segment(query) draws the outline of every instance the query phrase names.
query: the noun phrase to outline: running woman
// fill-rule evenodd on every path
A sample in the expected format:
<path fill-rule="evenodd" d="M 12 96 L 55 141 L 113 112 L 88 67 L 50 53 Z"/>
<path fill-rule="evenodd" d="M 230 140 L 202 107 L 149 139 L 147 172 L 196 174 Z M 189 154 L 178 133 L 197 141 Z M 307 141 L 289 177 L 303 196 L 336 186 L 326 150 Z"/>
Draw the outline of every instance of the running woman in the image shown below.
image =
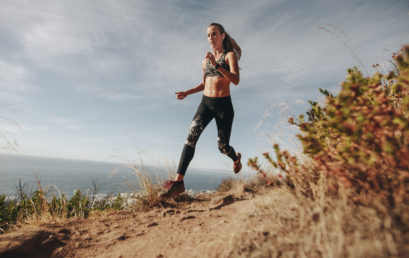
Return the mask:
<path fill-rule="evenodd" d="M 165 181 L 165 191 L 159 193 L 159 197 L 164 198 L 171 198 L 185 191 L 183 179 L 189 164 L 194 155 L 196 144 L 202 132 L 212 119 L 215 118 L 218 132 L 218 147 L 220 152 L 231 158 L 233 162 L 233 170 L 236 174 L 242 169 L 241 158 L 241 154 L 235 151 L 229 143 L 234 113 L 230 93 L 230 83 L 238 85 L 240 79 L 238 61 L 241 56 L 241 49 L 233 38 L 230 37 L 221 24 L 215 23 L 211 23 L 207 29 L 207 38 L 214 53 L 208 51 L 202 63 L 203 77 L 203 81 L 195 87 L 186 91 L 175 92 L 176 98 L 182 100 L 187 96 L 198 92 L 203 91 L 203 95 L 202 100 L 192 121 L 187 138 L 181 156 L 177 174 L 174 181 Z"/>

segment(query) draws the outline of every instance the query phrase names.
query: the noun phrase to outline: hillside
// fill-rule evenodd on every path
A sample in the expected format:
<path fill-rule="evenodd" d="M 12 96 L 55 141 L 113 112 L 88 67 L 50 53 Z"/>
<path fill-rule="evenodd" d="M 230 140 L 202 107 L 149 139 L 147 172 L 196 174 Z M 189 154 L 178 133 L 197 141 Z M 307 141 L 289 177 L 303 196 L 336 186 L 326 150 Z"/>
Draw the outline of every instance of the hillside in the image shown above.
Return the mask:
<path fill-rule="evenodd" d="M 390 226 L 390 221 L 382 220 L 377 211 L 371 208 L 349 206 L 343 197 L 328 199 L 323 196 L 315 201 L 300 196 L 286 187 L 260 188 L 256 192 L 239 184 L 228 192 L 202 195 L 195 198 L 184 198 L 163 203 L 162 207 L 145 212 L 138 212 L 130 210 L 96 213 L 86 219 L 71 219 L 45 223 L 34 226 L 26 225 L 22 230 L 6 234 L 0 236 L 0 254 L 4 257 L 171 257 L 288 257 L 296 256 L 317 257 L 383 257 L 393 255 L 404 256 L 409 250 L 404 244 L 406 238 L 401 238 L 401 243 L 394 241 Z"/>

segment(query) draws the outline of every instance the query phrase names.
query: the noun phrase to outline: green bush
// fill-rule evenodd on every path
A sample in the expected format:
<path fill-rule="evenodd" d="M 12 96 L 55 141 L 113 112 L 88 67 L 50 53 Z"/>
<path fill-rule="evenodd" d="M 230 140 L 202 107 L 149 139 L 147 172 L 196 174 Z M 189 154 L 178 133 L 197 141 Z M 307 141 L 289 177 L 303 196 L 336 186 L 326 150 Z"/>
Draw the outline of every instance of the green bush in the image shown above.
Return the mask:
<path fill-rule="evenodd" d="M 115 210 L 121 210 L 124 204 L 124 202 L 120 194 L 118 194 L 116 198 L 111 205 L 111 208 Z"/>
<path fill-rule="evenodd" d="M 66 213 L 67 215 L 67 200 L 64 194 L 63 193 L 59 199 L 57 196 L 53 196 L 53 197 L 49 204 L 49 211 L 52 216 L 56 216 L 61 217 L 65 216 Z"/>
<path fill-rule="evenodd" d="M 89 199 L 87 195 L 82 195 L 81 191 L 80 190 L 76 190 L 74 195 L 73 196 L 69 201 L 67 204 L 67 218 L 72 217 L 88 217 L 90 210 L 90 203 Z"/>
<path fill-rule="evenodd" d="M 94 204 L 93 209 L 100 211 L 106 210 L 110 208 L 111 207 L 109 203 L 106 199 L 102 199 L 104 200 L 96 201 Z"/>
<path fill-rule="evenodd" d="M 4 230 L 8 229 L 8 225 L 10 221 L 15 221 L 15 218 L 13 218 L 13 214 L 10 209 L 11 208 L 9 204 L 6 201 L 6 195 L 0 195 L 0 229 L 3 233 L 4 231 Z"/>
<path fill-rule="evenodd" d="M 101 211 L 109 209 L 120 210 L 124 208 L 124 200 L 119 193 L 112 203 L 111 203 L 106 200 L 102 200 L 93 204 L 90 201 L 90 197 L 81 193 L 78 189 L 69 201 L 63 193 L 59 197 L 54 195 L 48 202 L 47 199 L 46 194 L 39 183 L 38 190 L 29 195 L 25 190 L 24 187 L 19 187 L 18 194 L 18 199 L 6 201 L 6 195 L 0 195 L 0 233 L 3 233 L 9 229 L 11 225 L 14 225 L 31 217 L 38 217 L 51 215 L 53 217 L 67 218 L 74 217 L 88 217 L 92 209 Z"/>

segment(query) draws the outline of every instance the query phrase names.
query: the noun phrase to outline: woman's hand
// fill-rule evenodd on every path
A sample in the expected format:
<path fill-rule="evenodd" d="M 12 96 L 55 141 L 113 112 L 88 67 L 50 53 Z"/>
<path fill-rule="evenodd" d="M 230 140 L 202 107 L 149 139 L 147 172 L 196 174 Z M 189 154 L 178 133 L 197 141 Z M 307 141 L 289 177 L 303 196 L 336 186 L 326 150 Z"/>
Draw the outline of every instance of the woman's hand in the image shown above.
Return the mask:
<path fill-rule="evenodd" d="M 181 100 L 185 98 L 188 94 L 186 92 L 182 91 L 178 92 L 175 92 L 176 96 L 176 98 Z"/>
<path fill-rule="evenodd" d="M 210 60 L 211 64 L 214 66 L 216 66 L 217 62 L 214 55 L 210 52 L 207 52 L 206 56 L 204 57 L 209 60 Z"/>

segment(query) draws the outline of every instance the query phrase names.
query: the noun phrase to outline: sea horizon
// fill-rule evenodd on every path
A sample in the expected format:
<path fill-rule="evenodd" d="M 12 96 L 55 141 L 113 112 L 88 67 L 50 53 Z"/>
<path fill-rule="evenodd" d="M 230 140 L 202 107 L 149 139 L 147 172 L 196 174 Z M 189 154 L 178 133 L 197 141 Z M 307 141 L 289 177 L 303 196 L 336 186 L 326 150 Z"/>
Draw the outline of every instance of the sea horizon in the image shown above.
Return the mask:
<path fill-rule="evenodd" d="M 84 160 L 67 158 L 45 157 L 21 154 L 0 153 L 0 175 L 2 179 L 0 182 L 0 194 L 5 194 L 8 196 L 15 196 L 20 182 L 24 189 L 29 193 L 38 189 L 38 182 L 40 182 L 41 186 L 52 192 L 62 193 L 68 197 L 72 196 L 76 190 L 81 190 L 83 193 L 94 190 L 94 184 L 98 189 L 98 193 L 103 195 L 134 192 L 139 189 L 138 184 L 138 178 L 135 172 L 125 163 L 105 161 Z M 233 176 L 232 172 L 223 170 L 190 168 L 185 179 L 186 188 L 196 192 L 216 189 L 223 180 Z M 176 171 L 176 168 L 168 168 L 165 166 L 145 166 L 137 167 L 141 172 L 152 177 L 155 181 L 158 177 L 164 179 L 169 179 L 170 170 Z"/>

